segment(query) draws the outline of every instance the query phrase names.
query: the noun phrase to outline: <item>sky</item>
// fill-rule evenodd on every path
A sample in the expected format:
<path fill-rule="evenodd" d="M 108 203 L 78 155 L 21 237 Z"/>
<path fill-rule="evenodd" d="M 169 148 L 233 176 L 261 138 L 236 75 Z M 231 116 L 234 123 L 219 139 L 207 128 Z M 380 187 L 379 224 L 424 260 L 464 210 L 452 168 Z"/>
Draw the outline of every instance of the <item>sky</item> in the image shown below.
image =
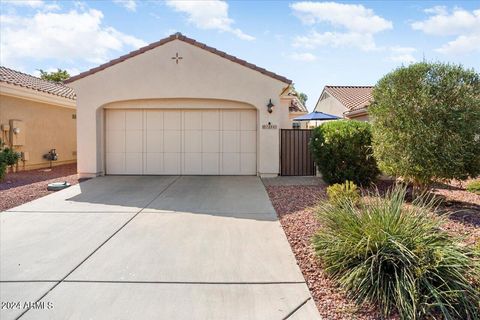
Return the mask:
<path fill-rule="evenodd" d="M 480 72 L 480 1 L 232 1 L 140 1 L 136 0 L 84 1 L 0 0 L 0 65 L 35 75 L 39 74 L 39 69 L 50 71 L 61 68 L 74 75 L 177 32 L 284 76 L 294 81 L 296 89 L 308 95 L 307 107 L 312 110 L 325 85 L 374 85 L 382 76 L 398 67 L 420 61 L 456 63 Z"/>

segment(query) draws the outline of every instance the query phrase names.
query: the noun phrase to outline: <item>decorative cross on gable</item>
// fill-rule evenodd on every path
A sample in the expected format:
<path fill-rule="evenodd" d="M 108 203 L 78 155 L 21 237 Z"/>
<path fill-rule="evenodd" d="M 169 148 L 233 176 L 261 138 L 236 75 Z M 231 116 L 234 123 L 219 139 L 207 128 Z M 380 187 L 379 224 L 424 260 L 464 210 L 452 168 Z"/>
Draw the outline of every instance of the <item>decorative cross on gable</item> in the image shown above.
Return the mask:
<path fill-rule="evenodd" d="M 177 64 L 180 62 L 178 61 L 183 59 L 183 57 L 179 56 L 178 51 L 175 56 L 170 59 L 175 60 L 176 64 Z"/>

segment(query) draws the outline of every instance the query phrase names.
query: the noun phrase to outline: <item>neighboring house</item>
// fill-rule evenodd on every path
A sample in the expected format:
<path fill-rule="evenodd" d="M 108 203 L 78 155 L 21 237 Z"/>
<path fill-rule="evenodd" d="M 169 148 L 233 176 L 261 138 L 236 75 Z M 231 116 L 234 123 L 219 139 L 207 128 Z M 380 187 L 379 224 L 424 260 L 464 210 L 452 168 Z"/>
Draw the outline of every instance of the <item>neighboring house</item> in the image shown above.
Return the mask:
<path fill-rule="evenodd" d="M 18 170 L 42 168 L 50 166 L 50 161 L 43 157 L 54 148 L 58 155 L 58 160 L 51 163 L 55 165 L 76 162 L 76 98 L 73 89 L 61 84 L 54 83 L 4 67 L 0 67 L 0 137 L 7 147 L 12 147 L 16 151 L 21 152 L 22 156 L 18 166 Z"/>
<path fill-rule="evenodd" d="M 292 122 L 291 124 L 291 128 L 302 129 L 307 128 L 307 124 L 305 122 L 293 121 L 294 117 L 295 118 L 309 113 L 307 109 L 304 105 L 298 98 L 297 94 L 290 88 L 291 89 L 288 95 L 293 97 L 290 104 L 289 109 L 289 118 Z"/>
<path fill-rule="evenodd" d="M 280 137 L 279 128 L 292 128 L 289 112 L 295 97 L 289 94 L 292 81 L 286 78 L 177 33 L 65 81 L 75 89 L 77 96 L 78 156 L 78 169 L 80 177 L 108 174 L 167 175 L 247 175 L 276 176 L 279 172 Z"/>
<path fill-rule="evenodd" d="M 373 100 L 372 92 L 373 90 L 373 86 L 325 86 L 315 107 L 314 111 L 318 111 L 349 119 L 353 119 L 363 121 L 367 121 L 369 120 L 367 111 L 368 107 Z"/>

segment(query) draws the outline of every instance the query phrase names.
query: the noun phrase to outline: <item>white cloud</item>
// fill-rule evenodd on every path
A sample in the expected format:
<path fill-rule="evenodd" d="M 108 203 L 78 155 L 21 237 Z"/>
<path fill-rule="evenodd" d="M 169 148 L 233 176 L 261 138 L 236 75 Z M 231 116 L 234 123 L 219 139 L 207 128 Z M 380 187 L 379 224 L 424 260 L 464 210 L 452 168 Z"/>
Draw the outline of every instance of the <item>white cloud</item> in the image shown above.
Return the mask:
<path fill-rule="evenodd" d="M 318 46 L 344 47 L 356 47 L 362 50 L 367 51 L 376 49 L 374 38 L 374 34 L 386 30 L 393 28 L 392 22 L 381 17 L 375 14 L 374 11 L 361 5 L 336 3 L 337 2 L 314 2 L 306 1 L 294 3 L 290 5 L 295 15 L 304 23 L 308 25 L 313 25 L 322 23 L 330 25 L 334 30 L 320 33 L 316 31 L 312 31 L 309 35 L 296 37 L 293 44 L 295 46 L 303 46 L 308 48 L 312 48 Z"/>
<path fill-rule="evenodd" d="M 84 61 L 97 64 L 105 62 L 111 57 L 111 52 L 120 52 L 128 48 L 134 49 L 146 45 L 145 41 L 123 33 L 113 28 L 102 24 L 103 14 L 100 10 L 90 9 L 83 11 L 74 10 L 64 13 L 38 12 L 32 16 L 25 17 L 13 16 L 1 16 L 2 27 L 0 31 L 0 51 L 2 52 L 0 61 L 2 65 L 22 65 L 22 61 L 54 59 L 60 62 L 75 62 Z"/>
<path fill-rule="evenodd" d="M 337 2 L 314 2 L 306 1 L 291 4 L 290 7 L 294 10 L 294 14 L 298 17 L 306 24 L 312 24 L 324 22 L 328 23 L 336 27 L 342 27 L 353 32 L 373 34 L 393 27 L 391 22 L 379 16 L 374 14 L 373 10 L 367 8 L 362 5 L 335 3 Z"/>
<path fill-rule="evenodd" d="M 336 48 L 351 47 L 356 47 L 366 51 L 376 50 L 376 47 L 373 35 L 369 34 L 364 34 L 353 32 L 344 33 L 340 32 L 329 32 L 319 33 L 313 30 L 311 33 L 305 36 L 297 36 L 294 40 L 293 47 L 303 47 L 311 49 L 317 47 L 328 46 Z"/>
<path fill-rule="evenodd" d="M 445 54 L 453 55 L 464 54 L 472 52 L 480 52 L 480 34 L 475 34 L 471 35 L 463 35 L 459 36 L 455 39 L 445 44 L 441 47 L 435 50 L 438 52 Z"/>
<path fill-rule="evenodd" d="M 136 11 L 137 4 L 135 0 L 113 0 L 113 2 L 122 6 L 128 10 L 133 12 Z"/>
<path fill-rule="evenodd" d="M 228 5 L 226 2 L 218 0 L 200 1 L 181 1 L 167 0 L 165 4 L 175 10 L 186 14 L 190 23 L 201 29 L 210 30 L 217 30 L 225 32 L 229 32 L 235 35 L 242 40 L 254 40 L 254 37 L 245 33 L 239 29 L 232 27 L 234 20 L 228 17 Z"/>
<path fill-rule="evenodd" d="M 427 20 L 413 22 L 411 25 L 414 30 L 420 30 L 427 34 L 443 36 L 454 35 L 458 35 L 467 32 L 480 32 L 480 9 L 470 12 L 463 9 L 455 8 L 450 15 L 445 8 L 441 9 L 437 7 L 425 10 L 426 12 L 435 14 L 426 19 Z"/>
<path fill-rule="evenodd" d="M 395 47 L 389 47 L 390 55 L 387 59 L 394 62 L 398 62 L 404 64 L 408 64 L 416 62 L 418 60 L 412 54 L 418 50 L 412 47 L 401 47 L 397 46 Z"/>
<path fill-rule="evenodd" d="M 311 62 L 317 60 L 317 58 L 314 54 L 310 53 L 294 53 L 289 56 L 292 59 L 296 61 Z"/>
<path fill-rule="evenodd" d="M 450 12 L 443 6 L 432 7 L 424 11 L 430 15 L 426 20 L 413 22 L 411 25 L 412 29 L 421 31 L 426 34 L 438 36 L 455 36 L 455 39 L 445 44 L 441 47 L 435 50 L 445 54 L 463 54 L 471 52 L 480 51 L 480 9 L 470 11 L 460 8 L 455 8 Z"/>

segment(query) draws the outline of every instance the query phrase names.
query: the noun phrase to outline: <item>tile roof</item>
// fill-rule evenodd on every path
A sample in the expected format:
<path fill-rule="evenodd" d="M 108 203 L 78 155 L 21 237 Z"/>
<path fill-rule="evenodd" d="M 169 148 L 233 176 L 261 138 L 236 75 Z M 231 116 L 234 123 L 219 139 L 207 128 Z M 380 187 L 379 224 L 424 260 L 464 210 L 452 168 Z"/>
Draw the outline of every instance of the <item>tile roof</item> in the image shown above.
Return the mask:
<path fill-rule="evenodd" d="M 360 109 L 369 105 L 373 100 L 372 92 L 374 87 L 372 86 L 325 86 L 324 90 L 341 102 L 341 103 L 351 111 Z"/>
<path fill-rule="evenodd" d="M 75 93 L 73 89 L 64 85 L 60 83 L 56 83 L 48 81 L 17 71 L 1 66 L 0 67 L 0 82 L 4 82 L 10 84 L 23 87 L 50 94 L 62 97 L 73 100 L 77 99 Z"/>
<path fill-rule="evenodd" d="M 65 84 L 85 77 L 105 69 L 116 64 L 165 44 L 174 40 L 180 40 L 187 43 L 208 51 L 229 60 L 261 73 L 270 77 L 288 84 L 292 84 L 292 80 L 274 73 L 231 55 L 190 38 L 185 36 L 180 33 L 175 33 L 166 38 L 165 38 L 122 56 L 116 59 L 110 61 L 97 67 L 81 73 L 66 80 Z"/>

